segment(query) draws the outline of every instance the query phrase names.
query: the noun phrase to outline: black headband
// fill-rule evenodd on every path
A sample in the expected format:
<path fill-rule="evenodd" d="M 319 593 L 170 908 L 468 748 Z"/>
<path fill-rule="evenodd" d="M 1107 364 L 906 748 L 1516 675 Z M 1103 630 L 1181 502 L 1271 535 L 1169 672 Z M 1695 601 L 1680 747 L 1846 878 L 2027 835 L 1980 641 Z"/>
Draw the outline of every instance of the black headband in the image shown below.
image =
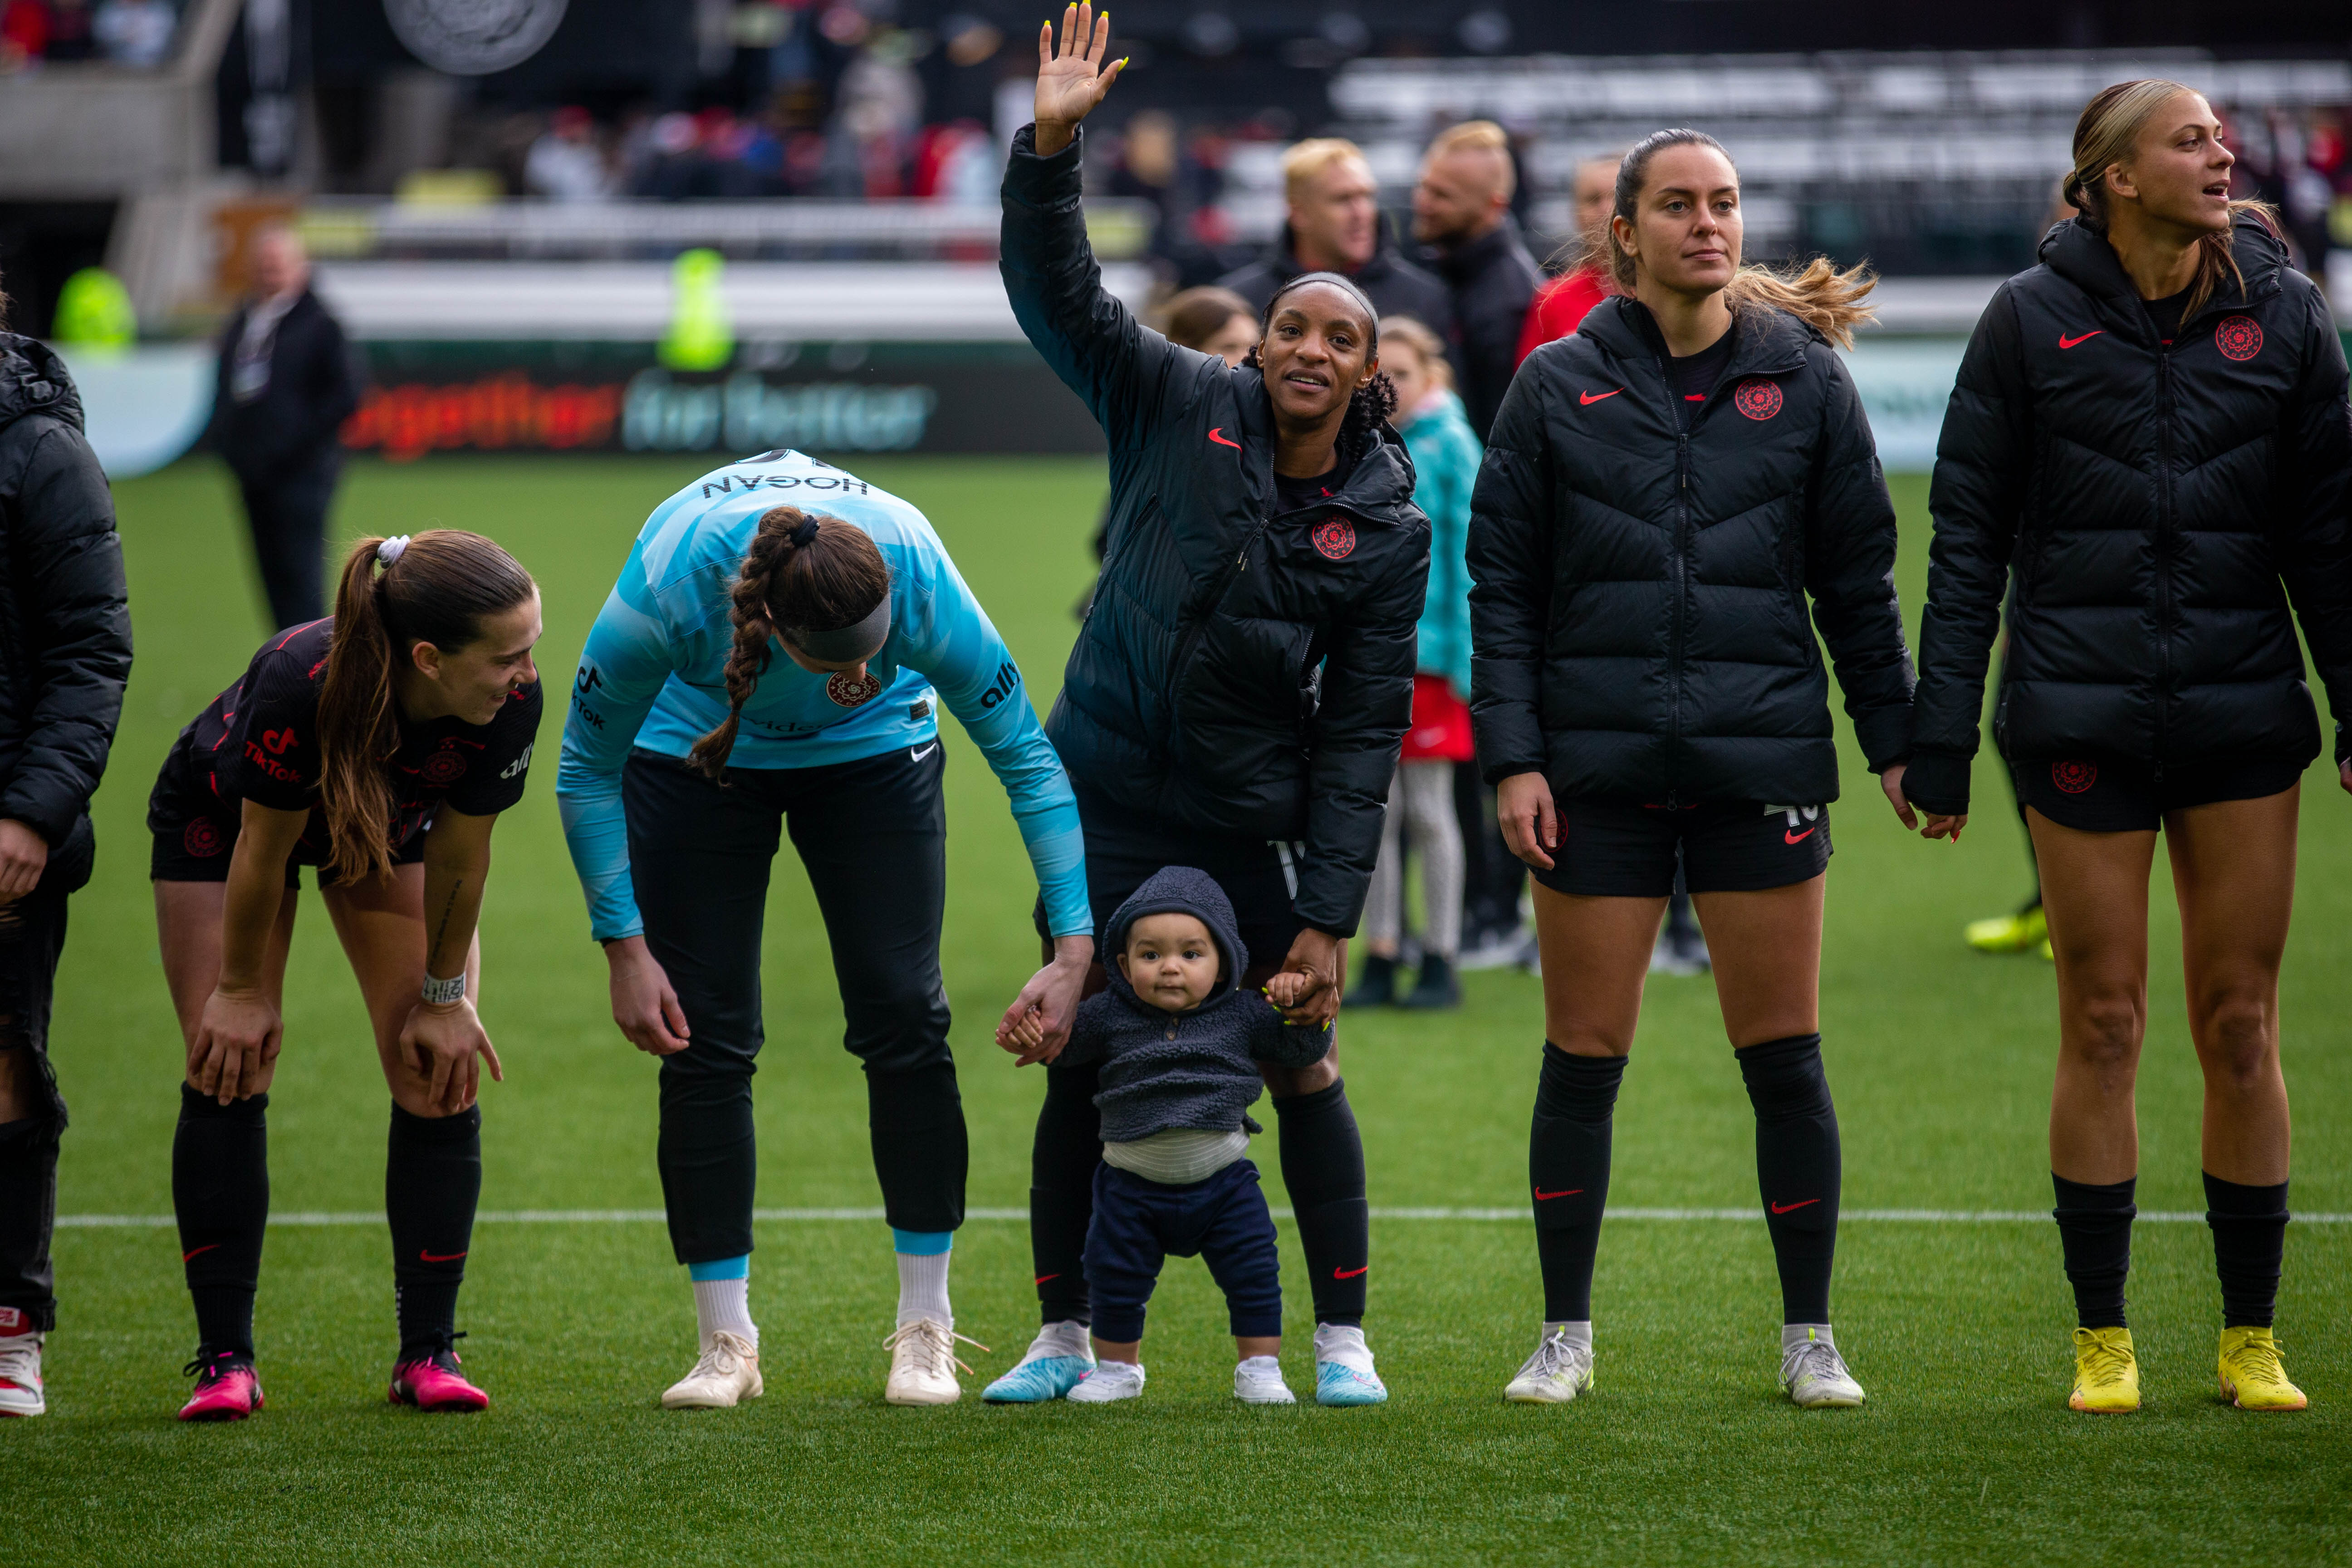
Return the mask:
<path fill-rule="evenodd" d="M 858 621 L 844 626 L 823 629 L 778 626 L 778 635 L 792 647 L 814 662 L 829 664 L 851 664 L 869 659 L 878 653 L 887 639 L 892 625 L 891 598 L 887 593 L 875 608 Z"/>
<path fill-rule="evenodd" d="M 1261 322 L 1262 331 L 1270 327 L 1276 307 L 1286 294 L 1311 284 L 1327 284 L 1337 287 L 1354 300 L 1363 309 L 1368 327 L 1368 357 L 1377 358 L 1379 335 L 1379 312 L 1362 289 L 1351 279 L 1338 272 L 1316 271 L 1299 275 L 1282 285 L 1269 300 Z"/>

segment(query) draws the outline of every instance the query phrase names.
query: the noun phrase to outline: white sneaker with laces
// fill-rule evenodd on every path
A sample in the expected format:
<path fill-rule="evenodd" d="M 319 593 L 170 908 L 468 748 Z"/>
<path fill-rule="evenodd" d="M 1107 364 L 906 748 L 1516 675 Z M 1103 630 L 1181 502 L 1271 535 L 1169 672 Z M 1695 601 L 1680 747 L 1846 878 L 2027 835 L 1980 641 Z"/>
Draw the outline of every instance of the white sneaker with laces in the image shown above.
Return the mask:
<path fill-rule="evenodd" d="M 717 1330 L 690 1373 L 665 1392 L 660 1402 L 664 1409 L 732 1408 L 744 1399 L 759 1397 L 764 1391 L 756 1346 L 730 1331 Z"/>
<path fill-rule="evenodd" d="M 1064 1396 L 1067 1402 L 1076 1404 L 1108 1403 L 1139 1397 L 1146 1383 L 1146 1373 L 1140 1363 L 1099 1360 L 1094 1369 Z"/>
<path fill-rule="evenodd" d="M 1570 1403 L 1591 1389 L 1594 1379 L 1591 1345 L 1572 1341 L 1565 1329 L 1555 1329 L 1541 1339 L 1535 1352 L 1528 1357 L 1504 1392 L 1506 1401 L 1517 1403 Z"/>
<path fill-rule="evenodd" d="M 1247 1405 L 1291 1405 L 1296 1403 L 1295 1396 L 1283 1379 L 1278 1361 L 1274 1356 L 1255 1356 L 1239 1361 L 1234 1373 L 1234 1398 Z"/>
<path fill-rule="evenodd" d="M 41 1356 L 45 1335 L 40 1332 L 0 1336 L 0 1417 L 36 1417 L 47 1413 L 41 1370 Z"/>
<path fill-rule="evenodd" d="M 1846 1408 L 1862 1406 L 1866 1396 L 1826 1332 L 1808 1327 L 1802 1339 L 1784 1344 L 1780 1383 L 1793 1403 L 1802 1408 Z"/>
<path fill-rule="evenodd" d="M 958 1368 L 970 1374 L 972 1370 L 954 1355 L 953 1343 L 960 1341 L 986 1352 L 988 1348 L 932 1319 L 921 1318 L 902 1325 L 882 1342 L 893 1353 L 886 1387 L 886 1402 L 896 1405 L 941 1405 L 958 1402 L 961 1388 L 954 1373 Z"/>

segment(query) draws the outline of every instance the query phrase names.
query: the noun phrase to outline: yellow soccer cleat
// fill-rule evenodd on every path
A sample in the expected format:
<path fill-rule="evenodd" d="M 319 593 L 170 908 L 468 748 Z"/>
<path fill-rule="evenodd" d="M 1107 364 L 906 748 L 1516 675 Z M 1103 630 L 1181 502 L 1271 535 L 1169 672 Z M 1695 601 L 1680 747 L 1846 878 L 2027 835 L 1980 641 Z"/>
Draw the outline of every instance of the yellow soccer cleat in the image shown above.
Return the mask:
<path fill-rule="evenodd" d="M 2042 908 L 2038 903 L 2020 913 L 1969 921 L 1964 930 L 1965 939 L 1973 949 L 1989 953 L 2004 954 L 2028 952 L 2044 942 L 2047 934 L 2046 921 Z"/>
<path fill-rule="evenodd" d="M 2271 1327 L 2236 1327 L 2222 1329 L 2220 1344 L 2219 1378 L 2221 1399 L 2242 1410 L 2265 1412 L 2297 1411 L 2307 1408 L 2307 1396 L 2287 1379 Z"/>
<path fill-rule="evenodd" d="M 2137 1411 L 2140 1403 L 2138 1373 L 2130 1330 L 2123 1327 L 2091 1329 L 2078 1327 L 2073 1331 L 2077 1364 L 2075 1383 L 2068 1402 L 2074 1411 L 2100 1414 L 2121 1414 Z"/>

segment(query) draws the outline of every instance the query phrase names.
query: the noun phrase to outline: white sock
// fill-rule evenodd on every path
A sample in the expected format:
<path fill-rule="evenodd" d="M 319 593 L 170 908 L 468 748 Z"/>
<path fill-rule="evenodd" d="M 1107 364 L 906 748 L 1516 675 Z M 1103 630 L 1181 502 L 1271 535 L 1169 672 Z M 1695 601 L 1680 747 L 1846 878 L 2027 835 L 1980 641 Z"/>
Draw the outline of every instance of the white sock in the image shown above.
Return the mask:
<path fill-rule="evenodd" d="M 1318 1324 L 1314 1337 L 1315 1356 L 1318 1363 L 1333 1362 L 1367 1375 L 1375 1375 L 1374 1363 L 1360 1326 Z"/>
<path fill-rule="evenodd" d="M 953 1320 L 948 1289 L 949 1266 L 952 1251 L 942 1251 L 935 1254 L 917 1256 L 901 1253 L 895 1254 L 901 1286 L 896 1323 L 900 1327 L 926 1318 L 952 1329 Z"/>
<path fill-rule="evenodd" d="M 1831 1326 L 1826 1324 L 1785 1323 L 1783 1327 L 1782 1344 L 1784 1353 L 1809 1340 L 1826 1344 L 1835 1349 Z"/>
<path fill-rule="evenodd" d="M 1063 1321 L 1043 1326 L 1024 1357 L 1024 1363 L 1043 1359 L 1065 1357 L 1092 1359 L 1089 1325 L 1080 1322 Z"/>
<path fill-rule="evenodd" d="M 1592 1325 L 1589 1320 L 1581 1321 L 1547 1321 L 1542 1326 L 1542 1338 L 1549 1338 L 1556 1331 L 1564 1332 L 1568 1342 L 1590 1352 L 1592 1348 Z"/>
<path fill-rule="evenodd" d="M 1278 1359 L 1271 1355 L 1260 1355 L 1244 1358 L 1240 1361 L 1238 1370 L 1242 1373 L 1256 1376 L 1270 1377 L 1279 1381 L 1281 1376 Z"/>
<path fill-rule="evenodd" d="M 700 1348 L 707 1351 L 712 1345 L 714 1333 L 721 1330 L 733 1333 L 757 1349 L 760 1333 L 748 1310 L 748 1278 L 692 1281 L 698 1322 Z"/>

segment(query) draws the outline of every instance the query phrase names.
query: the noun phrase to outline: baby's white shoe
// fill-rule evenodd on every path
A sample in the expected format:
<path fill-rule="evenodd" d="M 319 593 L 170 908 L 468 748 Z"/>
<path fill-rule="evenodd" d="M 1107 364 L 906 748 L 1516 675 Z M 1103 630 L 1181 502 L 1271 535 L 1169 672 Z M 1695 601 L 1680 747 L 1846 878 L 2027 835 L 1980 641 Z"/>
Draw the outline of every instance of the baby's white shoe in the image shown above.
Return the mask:
<path fill-rule="evenodd" d="M 1295 1396 L 1283 1379 L 1277 1359 L 1270 1354 L 1244 1358 L 1236 1366 L 1234 1376 L 1234 1395 L 1237 1400 L 1249 1405 L 1288 1405 L 1296 1403 Z"/>
<path fill-rule="evenodd" d="M 1095 1368 L 1064 1395 L 1068 1402 L 1081 1404 L 1108 1403 L 1138 1397 L 1142 1391 L 1146 1379 L 1144 1369 L 1139 1363 L 1098 1360 Z"/>

